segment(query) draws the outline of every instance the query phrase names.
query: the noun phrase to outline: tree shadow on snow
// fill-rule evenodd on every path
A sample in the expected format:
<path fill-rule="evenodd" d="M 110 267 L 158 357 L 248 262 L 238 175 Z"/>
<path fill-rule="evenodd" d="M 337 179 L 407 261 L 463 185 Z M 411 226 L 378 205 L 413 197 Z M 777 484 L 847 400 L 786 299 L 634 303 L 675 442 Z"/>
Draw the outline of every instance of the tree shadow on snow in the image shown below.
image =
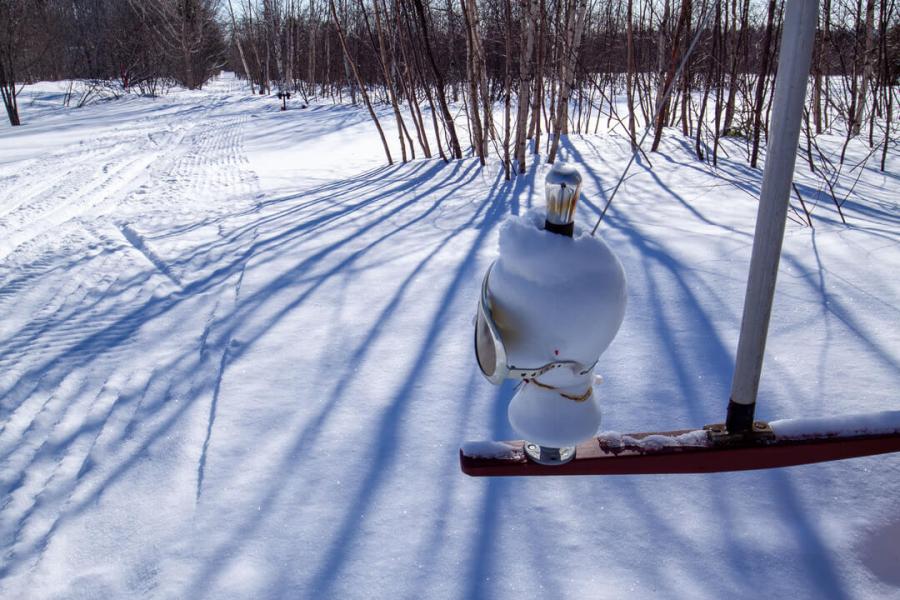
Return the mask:
<path fill-rule="evenodd" d="M 247 268 L 272 270 L 262 286 L 242 293 L 233 306 L 214 312 L 199 341 L 150 370 L 144 387 L 117 399 L 105 416 L 130 414 L 124 427 L 108 441 L 121 445 L 97 470 L 90 450 L 43 533 L 9 551 L 0 578 L 39 560 L 57 528 L 93 507 L 109 488 L 129 475 L 202 399 L 210 401 L 204 441 L 196 453 L 196 498 L 199 506 L 207 492 L 208 453 L 214 452 L 217 403 L 225 372 L 268 333 L 354 269 L 372 268 L 366 261 L 395 261 L 397 255 L 385 254 L 427 223 L 435 221 L 457 195 L 478 187 L 483 173 L 474 160 L 446 164 L 433 160 L 381 168 L 257 201 L 254 205 L 147 237 L 159 243 L 213 224 L 224 231 L 219 238 L 182 251 L 168 266 L 181 275 L 182 287 L 167 295 L 130 296 L 159 274 L 151 269 L 117 283 L 108 297 L 65 308 L 20 330 L 0 353 L 0 362 L 14 363 L 31 341 L 49 336 L 61 321 L 85 326 L 76 342 L 53 350 L 0 396 L 3 421 L 41 390 L 56 390 L 71 371 L 92 365 L 127 345 L 142 329 L 203 299 L 239 286 Z M 471 213 L 412 241 L 421 252 L 411 264 L 397 268 L 385 300 L 366 317 L 329 389 L 305 390 L 320 400 L 294 429 L 284 426 L 289 442 L 268 470 L 273 474 L 292 473 L 292 481 L 273 476 L 246 504 L 255 506 L 230 522 L 217 524 L 216 537 L 201 542 L 203 559 L 186 586 L 186 598 L 208 595 L 229 565 L 279 514 L 278 506 L 294 503 L 299 514 L 316 493 L 313 475 L 301 469 L 307 450 L 331 443 L 326 429 L 348 402 L 342 382 L 354 377 L 355 366 L 375 360 L 376 345 L 389 338 L 408 312 L 424 310 L 415 305 L 417 286 L 432 285 L 437 299 L 403 366 L 399 368 L 385 404 L 359 409 L 366 417 L 365 453 L 347 459 L 364 464 L 362 480 L 351 482 L 339 501 L 337 522 L 317 524 L 316 557 L 287 556 L 303 564 L 283 566 L 264 585 L 269 595 L 337 596 L 364 544 L 366 519 L 392 485 L 402 485 L 409 451 L 421 446 L 422 431 L 410 424 L 414 406 L 423 394 L 421 383 L 445 371 L 461 374 L 458 399 L 437 399 L 458 404 L 449 411 L 450 439 L 463 439 L 474 415 L 488 416 L 487 433 L 498 440 L 511 436 L 505 409 L 513 390 L 508 383 L 490 394 L 487 411 L 466 400 L 484 389 L 471 358 L 464 366 L 442 360 L 442 341 L 454 334 L 450 316 L 475 303 L 487 244 L 504 218 L 530 207 L 539 166 L 506 184 L 497 175 L 484 196 L 473 201 Z M 680 424 L 695 426 L 721 420 L 730 384 L 739 307 L 728 306 L 724 294 L 635 218 L 614 204 L 600 227 L 627 264 L 631 298 L 627 326 L 663 356 L 629 357 L 631 364 L 618 368 L 614 392 L 629 393 L 629 408 L 642 415 L 659 414 Z M 475 484 L 459 475 L 455 449 L 444 448 L 432 464 L 414 463 L 435 477 L 439 495 L 427 526 L 404 553 L 435 565 L 448 558 L 445 546 L 452 518 L 471 525 L 458 596 L 466 598 L 502 597 L 497 583 L 507 566 L 497 561 L 503 527 L 517 519 L 530 552 L 520 557 L 544 584 L 548 598 L 563 595 L 553 565 L 568 565 L 566 555 L 546 556 L 559 540 L 547 527 L 546 514 L 512 514 L 509 508 L 536 486 L 529 482 L 495 478 Z M 746 481 L 756 482 L 772 497 L 772 514 L 802 549 L 806 587 L 827 598 L 847 595 L 822 534 L 786 473 L 693 477 L 688 479 L 712 510 L 705 528 L 715 528 L 722 538 L 717 547 L 731 564 L 727 577 L 711 581 L 702 560 L 678 562 L 716 594 L 754 587 L 774 559 L 747 543 L 740 530 L 754 521 L 740 513 Z M 675 525 L 655 485 L 659 478 L 588 479 L 566 484 L 559 492 L 576 506 L 583 497 L 606 497 L 642 529 L 634 538 L 659 536 L 682 543 L 667 550 L 702 554 L 710 550 Z M 22 462 L 19 478 L 4 482 L 4 497 L 16 493 L 33 463 L 61 459 L 80 434 L 99 438 L 107 421 L 87 421 Z M 686 217 L 731 237 L 731 245 L 749 246 L 748 234 L 705 216 L 650 171 L 654 184 L 688 211 Z M 592 222 L 606 204 L 606 190 L 615 183 L 583 171 L 600 197 L 584 199 L 580 214 Z M 650 551 L 640 567 L 656 588 L 675 593 L 665 564 Z M 406 587 L 420 597 L 441 583 L 434 570 L 425 569 Z M 51 268 L 9 280 L 0 290 L 12 295 L 36 278 L 57 276 L 59 269 Z M 33 519 L 34 508 L 16 514 L 10 527 L 15 539 Z M 226 467 L 238 474 L 253 466 L 249 456 L 238 456 Z M 581 146 L 565 143 L 563 154 L 582 162 Z M 675 382 L 674 389 L 655 389 L 654 378 Z M 111 318 L 91 326 L 89 319 L 101 310 Z M 123 251 L 125 242 L 110 243 L 103 252 Z M 461 503 L 459 494 L 473 490 L 478 495 Z M 714 317 L 724 315 L 733 322 L 724 326 Z M 452 268 L 440 262 L 453 252 Z"/>

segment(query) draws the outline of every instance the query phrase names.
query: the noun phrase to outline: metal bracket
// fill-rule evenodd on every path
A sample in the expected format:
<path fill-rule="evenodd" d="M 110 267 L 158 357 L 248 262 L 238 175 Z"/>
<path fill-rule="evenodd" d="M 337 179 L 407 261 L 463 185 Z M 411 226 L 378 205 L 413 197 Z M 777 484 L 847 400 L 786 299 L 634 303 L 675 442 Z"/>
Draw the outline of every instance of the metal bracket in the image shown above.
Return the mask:
<path fill-rule="evenodd" d="M 714 447 L 752 446 L 757 445 L 766 445 L 776 440 L 774 432 L 767 422 L 759 421 L 754 421 L 752 430 L 744 432 L 733 433 L 728 431 L 724 423 L 711 424 L 703 427 L 709 434 L 710 441 Z"/>

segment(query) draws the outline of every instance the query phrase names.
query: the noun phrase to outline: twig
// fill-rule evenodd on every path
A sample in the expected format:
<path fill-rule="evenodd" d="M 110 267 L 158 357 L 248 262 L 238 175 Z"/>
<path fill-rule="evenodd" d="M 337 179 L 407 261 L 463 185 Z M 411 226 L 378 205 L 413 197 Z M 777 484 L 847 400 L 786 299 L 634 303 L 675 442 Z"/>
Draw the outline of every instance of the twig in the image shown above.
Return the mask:
<path fill-rule="evenodd" d="M 795 183 L 792 182 L 792 186 L 795 193 L 806 216 L 806 220 L 810 228 L 814 228 L 811 218 L 811 214 L 807 207 L 805 202 L 798 189 Z"/>
<path fill-rule="evenodd" d="M 693 39 L 683 56 L 681 61 L 671 81 L 662 98 L 658 103 L 653 122 L 658 122 L 658 117 L 675 87 L 674 82 L 679 80 L 681 73 L 701 36 L 705 28 L 710 17 L 714 11 L 707 7 L 706 13 L 700 21 Z M 597 230 L 636 157 L 637 152 L 633 151 L 630 159 L 617 182 L 598 219 L 591 232 L 591 236 L 595 235 Z M 637 145 L 638 151 L 651 130 L 649 123 Z"/>

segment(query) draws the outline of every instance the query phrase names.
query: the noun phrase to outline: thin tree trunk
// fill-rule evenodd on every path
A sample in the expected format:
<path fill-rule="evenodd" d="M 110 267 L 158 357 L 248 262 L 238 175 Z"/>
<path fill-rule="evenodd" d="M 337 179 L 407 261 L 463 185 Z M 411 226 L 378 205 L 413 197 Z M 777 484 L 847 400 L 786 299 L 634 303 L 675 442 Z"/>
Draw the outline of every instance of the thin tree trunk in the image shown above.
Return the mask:
<path fill-rule="evenodd" d="M 885 124 L 884 138 L 880 166 L 880 171 L 885 172 L 885 164 L 889 146 L 892 120 L 892 104 L 893 106 L 890 87 L 886 86 L 885 89 L 886 100 L 885 101 L 886 105 L 885 116 L 886 117 Z"/>
<path fill-rule="evenodd" d="M 663 0 L 663 13 L 660 20 L 659 26 L 657 46 L 657 86 L 656 107 L 655 114 L 659 114 L 663 111 L 660 107 L 662 102 L 668 102 L 665 91 L 667 70 L 668 63 L 667 61 L 668 55 L 672 52 L 667 53 L 668 43 L 668 32 L 670 28 L 669 22 L 671 18 L 670 0 Z"/>
<path fill-rule="evenodd" d="M 748 35 L 749 7 L 749 0 L 744 0 L 740 16 L 740 31 L 738 28 L 737 0 L 732 1 L 732 15 L 734 26 L 734 30 L 731 35 L 732 45 L 729 51 L 730 56 L 729 69 L 729 89 L 726 103 L 723 130 L 725 135 L 732 135 L 734 128 L 733 121 L 735 112 L 736 94 L 738 90 L 739 77 L 738 72 L 740 49 L 746 46 Z"/>
<path fill-rule="evenodd" d="M 0 55 L 0 92 L 11 126 L 20 126 L 21 122 L 18 111 L 17 98 L 17 91 L 15 77 L 12 67 L 12 56 L 8 56 Z M 8 66 L 4 63 L 9 62 Z"/>
<path fill-rule="evenodd" d="M 329 0 L 329 6 L 332 17 L 344 54 L 345 58 L 351 69 L 361 92 L 367 109 L 378 131 L 389 165 L 393 165 L 393 162 L 387 142 L 379 121 L 371 105 L 368 94 L 359 75 L 357 68 L 350 55 L 342 28 L 338 19 L 334 3 L 334 0 Z"/>
<path fill-rule="evenodd" d="M 867 0 L 866 5 L 864 50 L 863 61 L 862 77 L 859 89 L 855 115 L 853 119 L 853 125 L 854 135 L 859 135 L 864 114 L 868 92 L 869 83 L 873 76 L 874 66 L 873 66 L 874 36 L 874 18 L 875 0 Z"/>
<path fill-rule="evenodd" d="M 231 0 L 228 0 L 228 5 L 230 17 L 232 25 L 232 35 L 238 50 L 244 72 L 248 79 L 251 90 L 251 94 L 255 96 L 255 89 L 252 76 L 248 67 L 244 51 L 237 30 L 236 22 L 234 14 Z"/>
<path fill-rule="evenodd" d="M 309 34 L 307 74 L 307 81 L 309 88 L 310 96 L 317 97 L 316 82 L 316 58 L 317 46 L 316 42 L 318 29 L 317 25 L 317 19 L 314 10 L 315 3 L 314 0 L 310 0 L 309 7 L 309 15 L 310 29 Z"/>
<path fill-rule="evenodd" d="M 752 168 L 756 168 L 759 154 L 760 132 L 762 124 L 762 112 L 764 101 L 764 93 L 766 80 L 769 72 L 769 61 L 773 32 L 774 18 L 777 4 L 776 0 L 769 0 L 767 20 L 763 46 L 761 50 L 762 60 L 757 81 L 754 106 L 753 137 L 750 164 Z"/>
<path fill-rule="evenodd" d="M 394 0 L 395 17 L 398 31 L 402 31 L 406 35 L 401 35 L 400 46 L 404 53 L 404 62 L 409 65 L 409 56 L 412 56 L 412 64 L 414 71 L 410 72 L 410 81 L 417 82 L 421 85 L 430 109 L 430 113 L 439 155 L 444 162 L 448 162 L 440 134 L 440 127 L 438 121 L 438 110 L 435 104 L 430 85 L 425 76 L 420 53 L 415 51 L 408 51 L 404 42 L 404 38 L 407 43 L 413 44 L 413 27 L 412 18 L 407 9 L 407 5 L 398 0 Z M 416 76 L 413 80 L 413 72 Z"/>
<path fill-rule="evenodd" d="M 574 79 L 578 50 L 581 42 L 581 38 L 587 6 L 584 0 L 570 0 L 571 4 L 567 8 L 566 31 L 565 40 L 563 44 L 564 52 L 561 58 L 560 87 L 555 124 L 552 139 L 552 144 L 548 156 L 547 163 L 555 163 L 561 136 L 567 120 L 569 99 Z"/>
<path fill-rule="evenodd" d="M 511 4 L 511 0 L 505 0 L 504 4 L 505 12 L 505 48 L 506 52 L 505 69 L 505 91 L 504 129 L 503 150 L 504 170 L 505 180 L 509 181 L 511 177 L 510 142 L 511 134 L 511 103 L 512 79 L 511 70 L 512 50 L 511 33 L 512 27 Z"/>
<path fill-rule="evenodd" d="M 379 47 L 380 61 L 387 91 L 398 127 L 398 134 L 401 148 L 402 162 L 406 164 L 407 158 L 406 145 L 404 139 L 405 124 L 400 111 L 398 103 L 393 80 L 391 76 L 389 65 L 392 60 L 388 53 L 384 38 L 382 22 L 379 6 L 380 0 L 373 0 L 372 5 L 375 17 L 376 33 Z M 365 10 L 361 0 L 360 1 L 360 10 Z M 410 140 L 411 151 L 412 149 L 412 144 Z"/>
<path fill-rule="evenodd" d="M 822 60 L 826 63 L 825 64 L 823 92 L 824 96 L 822 103 L 824 108 L 822 114 L 822 131 L 817 129 L 817 133 L 820 133 L 829 127 L 829 118 L 830 86 L 829 78 L 830 70 L 830 63 L 826 62 L 824 51 Z M 823 49 L 827 49 L 830 42 L 831 16 L 831 0 L 823 0 L 823 6 L 822 10 L 823 20 L 822 39 L 823 37 Z"/>
<path fill-rule="evenodd" d="M 534 139 L 533 148 L 533 154 L 540 154 L 541 122 L 541 114 L 543 110 L 544 88 L 543 74 L 544 68 L 545 47 L 544 40 L 546 28 L 546 9 L 545 0 L 539 0 L 539 14 L 538 16 L 540 25 L 538 39 L 538 56 L 536 77 L 533 94 L 533 98 L 531 124 L 529 127 L 529 137 Z"/>
<path fill-rule="evenodd" d="M 681 87 L 682 97 L 681 112 L 682 134 L 686 136 L 690 135 L 690 120 L 689 115 L 691 100 L 690 94 L 691 76 L 691 61 L 688 57 L 688 62 L 684 66 L 681 79 Z M 690 44 L 691 32 L 691 20 L 692 4 L 691 0 L 683 0 L 687 5 L 688 18 L 685 24 L 685 28 L 682 40 L 682 48 L 683 56 L 687 56 L 687 51 Z"/>
<path fill-rule="evenodd" d="M 633 93 L 633 89 L 635 68 L 634 45 L 633 32 L 633 0 L 627 0 L 626 25 L 626 60 L 627 64 L 626 79 L 626 91 L 628 115 L 628 130 L 632 149 L 636 148 L 637 144 L 636 137 L 635 110 Z"/>
<path fill-rule="evenodd" d="M 812 66 L 813 75 L 812 104 L 813 123 L 817 134 L 822 133 L 822 98 L 823 76 L 823 60 L 825 49 L 825 38 L 824 31 L 817 31 Z"/>
<path fill-rule="evenodd" d="M 880 58 L 883 82 L 882 89 L 883 96 L 885 125 L 884 130 L 884 138 L 880 163 L 880 171 L 884 173 L 890 139 L 893 111 L 893 86 L 891 80 L 889 57 L 889 48 L 887 32 L 893 6 L 889 12 L 884 0 L 881 5 L 880 27 Z"/>
<path fill-rule="evenodd" d="M 486 134 L 483 129 L 479 108 L 480 96 L 478 89 L 480 80 L 480 59 L 477 47 L 477 33 L 475 21 L 475 11 L 474 0 L 462 0 L 461 4 L 466 30 L 466 42 L 467 78 L 469 93 L 469 100 L 467 104 L 471 129 L 470 143 L 482 166 L 486 164 Z"/>
<path fill-rule="evenodd" d="M 713 35 L 713 47 L 714 65 L 711 69 L 712 79 L 716 87 L 714 114 L 713 149 L 712 156 L 712 164 L 717 167 L 718 152 L 721 134 L 721 120 L 723 108 L 723 100 L 725 77 L 723 68 L 727 54 L 728 41 L 727 37 L 728 25 L 728 2 L 716 3 L 716 20 Z M 721 8 L 723 4 L 725 9 L 723 28 Z"/>
<path fill-rule="evenodd" d="M 518 164 L 518 172 L 524 174 L 526 170 L 526 149 L 527 121 L 531 100 L 531 95 L 534 76 L 534 43 L 538 5 L 537 0 L 520 0 L 522 17 L 520 43 L 521 50 L 521 63 L 519 81 L 518 100 L 516 126 L 515 159 Z"/>
<path fill-rule="evenodd" d="M 444 80 L 434 58 L 423 5 L 421 0 L 412 0 L 418 16 L 425 44 L 424 48 L 436 82 L 436 89 L 438 101 L 446 130 L 449 136 L 450 145 L 454 158 L 458 159 L 462 159 L 462 153 L 450 111 L 446 99 L 444 87 Z"/>
<path fill-rule="evenodd" d="M 668 114 L 669 108 L 667 99 L 667 95 L 670 87 L 675 84 L 674 79 L 677 68 L 677 58 L 678 42 L 690 17 L 688 10 L 689 6 L 689 2 L 683 0 L 678 22 L 676 26 L 676 30 L 672 40 L 672 46 L 670 54 L 669 65 L 663 84 L 658 93 L 658 97 L 657 101 L 658 111 L 657 118 L 654 130 L 654 138 L 651 147 L 651 152 L 657 152 L 661 140 L 663 129 L 668 120 Z"/>
<path fill-rule="evenodd" d="M 273 4 L 272 0 L 263 0 L 264 16 L 266 23 L 266 27 L 267 47 L 270 47 L 275 58 L 276 74 L 276 81 L 279 90 L 283 90 L 285 81 L 283 55 L 281 43 L 280 10 L 278 6 Z"/>

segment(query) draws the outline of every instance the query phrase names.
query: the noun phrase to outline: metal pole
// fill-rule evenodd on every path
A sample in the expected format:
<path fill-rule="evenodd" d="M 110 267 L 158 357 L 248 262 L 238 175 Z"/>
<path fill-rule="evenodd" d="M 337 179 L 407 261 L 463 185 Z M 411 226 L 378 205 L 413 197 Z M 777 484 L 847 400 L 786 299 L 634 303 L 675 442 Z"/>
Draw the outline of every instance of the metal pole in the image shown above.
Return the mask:
<path fill-rule="evenodd" d="M 730 434 L 751 431 L 775 286 L 798 143 L 818 14 L 818 0 L 785 0 L 785 15 L 781 43 L 769 140 L 762 185 L 735 368 L 725 426 Z"/>

